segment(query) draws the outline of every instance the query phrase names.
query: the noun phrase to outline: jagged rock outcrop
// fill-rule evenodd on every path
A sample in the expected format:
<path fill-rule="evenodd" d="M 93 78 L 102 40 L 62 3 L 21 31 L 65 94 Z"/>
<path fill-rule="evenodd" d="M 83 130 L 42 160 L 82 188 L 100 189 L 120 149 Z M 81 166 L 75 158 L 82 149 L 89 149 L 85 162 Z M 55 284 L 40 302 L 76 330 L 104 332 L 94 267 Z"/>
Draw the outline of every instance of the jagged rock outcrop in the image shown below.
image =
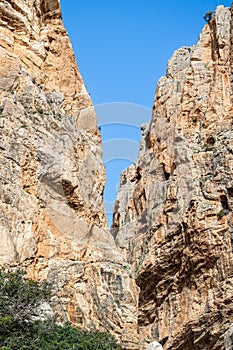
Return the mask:
<path fill-rule="evenodd" d="M 182 48 L 175 52 L 168 65 L 166 77 L 161 78 L 156 93 L 151 124 L 142 126 L 143 137 L 137 162 L 122 174 L 120 191 L 117 199 L 111 236 L 107 230 L 102 196 L 106 174 L 102 162 L 101 140 L 96 124 L 96 116 L 90 99 L 77 67 L 69 39 L 62 23 L 59 0 L 0 0 L 0 165 L 0 227 L 1 237 L 0 266 L 11 268 L 22 266 L 30 278 L 50 280 L 57 292 L 52 305 L 64 320 L 69 319 L 74 325 L 89 329 L 109 330 L 117 336 L 125 349 L 143 349 L 151 342 L 149 348 L 160 347 L 158 340 L 165 350 L 223 349 L 230 350 L 233 346 L 233 258 L 232 253 L 233 231 L 232 215 L 233 197 L 233 116 L 232 101 L 233 91 L 232 70 L 233 50 L 232 9 L 218 7 L 214 17 L 204 28 L 197 46 Z"/>
<path fill-rule="evenodd" d="M 64 319 L 68 318 L 74 325 L 90 329 L 108 330 L 115 334 L 128 349 L 137 349 L 137 340 L 136 334 L 138 289 L 116 247 L 114 240 L 107 230 L 102 196 L 105 180 L 105 172 L 102 161 L 101 139 L 96 124 L 96 118 L 92 104 L 77 67 L 70 42 L 61 19 L 59 0 L 0 0 L 0 139 L 1 188 L 0 195 L 0 233 L 1 237 L 0 266 L 12 267 L 21 266 L 26 270 L 28 277 L 38 279 L 47 278 L 53 285 L 58 296 L 54 298 L 53 307 Z"/>
<path fill-rule="evenodd" d="M 232 220 L 233 198 L 233 110 L 232 106 L 233 90 L 232 72 L 233 66 L 233 46 L 232 9 L 219 6 L 210 22 L 205 25 L 197 45 L 190 47 L 183 47 L 176 51 L 168 63 L 166 76 L 159 81 L 154 102 L 152 121 L 147 129 L 144 125 L 140 151 L 136 163 L 121 174 L 121 184 L 115 207 L 112 233 L 127 262 L 132 265 L 137 283 L 140 288 L 139 305 L 139 330 L 143 338 L 146 334 L 148 341 L 157 340 L 162 344 L 165 350 L 182 350 L 233 349 L 232 329 L 233 321 L 233 224 Z"/>

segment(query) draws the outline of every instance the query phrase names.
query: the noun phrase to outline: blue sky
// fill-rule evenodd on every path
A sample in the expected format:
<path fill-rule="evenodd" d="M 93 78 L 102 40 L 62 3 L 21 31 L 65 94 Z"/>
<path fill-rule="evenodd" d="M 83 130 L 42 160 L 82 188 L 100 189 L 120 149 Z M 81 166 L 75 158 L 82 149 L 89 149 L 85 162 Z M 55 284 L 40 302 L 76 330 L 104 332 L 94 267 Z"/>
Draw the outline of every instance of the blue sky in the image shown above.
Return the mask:
<path fill-rule="evenodd" d="M 117 102 L 140 105 L 149 110 L 145 114 L 145 120 L 149 121 L 152 104 L 157 82 L 160 77 L 165 74 L 167 62 L 175 50 L 182 46 L 189 46 L 195 44 L 205 23 L 203 17 L 208 10 L 214 11 L 217 5 L 231 6 L 231 1 L 225 0 L 168 0 L 164 1 L 150 0 L 120 0 L 116 1 L 94 0 L 61 0 L 63 19 L 71 40 L 80 71 L 88 90 L 95 105 Z M 117 124 L 118 120 L 113 121 L 110 112 L 109 117 L 109 125 L 100 124 L 104 144 L 108 139 L 115 140 L 120 145 L 123 139 L 139 142 L 140 134 L 136 129 L 139 122 L 133 123 L 132 127 L 126 126 L 128 114 L 132 114 L 127 105 L 127 110 L 124 121 Z M 114 201 L 120 171 L 130 164 L 136 157 L 136 151 L 134 159 L 125 160 L 120 156 L 106 163 L 107 175 L 107 182 L 105 194 L 105 200 Z M 107 219 L 111 220 L 110 212 Z"/>

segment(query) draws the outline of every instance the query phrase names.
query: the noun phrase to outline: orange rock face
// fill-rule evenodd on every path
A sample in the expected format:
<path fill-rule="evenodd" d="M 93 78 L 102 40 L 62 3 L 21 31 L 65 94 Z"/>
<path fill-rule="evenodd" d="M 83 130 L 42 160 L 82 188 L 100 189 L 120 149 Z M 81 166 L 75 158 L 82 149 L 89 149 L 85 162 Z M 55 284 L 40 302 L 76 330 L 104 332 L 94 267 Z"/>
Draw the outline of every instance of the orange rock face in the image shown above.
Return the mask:
<path fill-rule="evenodd" d="M 0 139 L 0 179 L 1 183 L 0 200 L 0 228 L 1 236 L 0 265 L 9 267 L 20 266 L 26 270 L 28 277 L 38 279 L 48 279 L 53 285 L 55 292 L 53 307 L 64 320 L 69 320 L 76 326 L 88 329 L 108 330 L 117 335 L 127 349 L 137 349 L 137 339 L 132 333 L 136 333 L 137 319 L 138 288 L 119 252 L 112 237 L 107 229 L 103 201 L 103 191 L 105 180 L 105 172 L 102 160 L 101 140 L 96 123 L 96 117 L 92 104 L 77 67 L 71 45 L 61 19 L 60 5 L 58 0 L 0 0 Z"/>
<path fill-rule="evenodd" d="M 20 68 L 23 66 L 31 76 L 34 82 L 38 85 L 43 85 L 44 92 L 58 91 L 64 95 L 64 100 L 62 106 L 66 112 L 74 114 L 83 124 L 83 110 L 92 105 L 91 101 L 84 85 L 78 69 L 68 36 L 61 19 L 60 3 L 59 0 L 1 0 L 0 5 L 1 16 L 0 20 L 1 30 L 0 40 L 1 50 L 1 84 L 0 88 L 6 91 L 17 90 L 20 84 Z M 93 114 L 88 123 L 85 118 L 87 128 L 93 129 L 97 126 L 94 113 Z"/>
<path fill-rule="evenodd" d="M 116 204 L 112 233 L 127 262 L 132 265 L 137 284 L 140 288 L 138 321 L 140 334 L 149 341 L 158 340 L 166 350 L 221 349 L 232 349 L 233 299 L 233 258 L 232 251 L 233 225 L 232 220 L 233 198 L 233 158 L 232 59 L 232 10 L 219 5 L 212 20 L 204 27 L 197 45 L 190 47 L 183 47 L 175 52 L 168 64 L 166 76 L 159 81 L 154 102 L 152 121 L 144 133 L 138 158 L 135 164 L 129 167 L 121 176 L 121 185 Z"/>
<path fill-rule="evenodd" d="M 232 10 L 219 6 L 213 18 L 204 28 L 197 45 L 182 48 L 175 52 L 168 64 L 166 77 L 160 79 L 155 97 L 152 120 L 149 126 L 143 126 L 143 135 L 138 160 L 121 175 L 121 186 L 116 203 L 112 235 L 107 231 L 103 200 L 105 173 L 102 160 L 101 139 L 97 128 L 95 112 L 77 67 L 69 39 L 62 24 L 59 0 L 0 0 L 0 182 L 0 228 L 1 236 L 0 265 L 12 268 L 19 265 L 26 270 L 28 277 L 39 279 L 47 278 L 53 285 L 56 292 L 51 306 L 65 320 L 70 320 L 75 326 L 91 329 L 108 330 L 117 336 L 124 349 L 139 350 L 156 348 L 168 350 L 219 349 L 232 350 L 233 324 L 233 260 L 232 252 L 233 230 L 232 216 L 233 196 L 233 168 L 232 49 Z"/>

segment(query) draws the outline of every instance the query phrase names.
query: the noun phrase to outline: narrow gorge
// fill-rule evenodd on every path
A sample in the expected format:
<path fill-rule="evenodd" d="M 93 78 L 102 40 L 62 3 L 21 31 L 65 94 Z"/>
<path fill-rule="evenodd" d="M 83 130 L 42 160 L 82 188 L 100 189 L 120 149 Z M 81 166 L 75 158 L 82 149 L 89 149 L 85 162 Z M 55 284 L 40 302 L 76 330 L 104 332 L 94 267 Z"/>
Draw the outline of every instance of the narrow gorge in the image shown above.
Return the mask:
<path fill-rule="evenodd" d="M 63 25 L 59 0 L 0 0 L 0 138 L 1 185 L 0 198 L 0 227 L 1 237 L 0 266 L 8 269 L 23 268 L 29 278 L 51 282 L 56 292 L 50 305 L 63 322 L 69 321 L 76 327 L 110 332 L 117 338 L 123 350 L 144 350 L 153 341 L 161 342 L 164 350 L 233 350 L 233 224 L 232 219 L 233 197 L 233 101 L 233 8 L 217 7 L 213 18 L 205 25 L 196 46 L 179 48 L 169 60 L 166 75 L 160 79 L 156 91 L 150 124 L 144 128 L 137 161 L 123 172 L 114 210 L 113 225 L 108 231 L 103 202 L 105 171 L 102 159 L 102 145 L 94 107 L 78 69 L 68 35 Z"/>

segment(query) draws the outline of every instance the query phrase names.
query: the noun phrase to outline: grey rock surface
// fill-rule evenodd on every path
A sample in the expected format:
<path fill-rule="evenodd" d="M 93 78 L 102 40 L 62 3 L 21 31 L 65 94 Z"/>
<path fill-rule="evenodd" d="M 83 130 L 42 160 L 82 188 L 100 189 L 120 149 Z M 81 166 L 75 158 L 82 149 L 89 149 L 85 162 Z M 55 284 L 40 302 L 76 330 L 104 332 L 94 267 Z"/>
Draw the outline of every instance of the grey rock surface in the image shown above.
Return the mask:
<path fill-rule="evenodd" d="M 224 335 L 232 321 L 233 305 L 233 257 L 232 250 L 233 224 L 232 220 L 233 198 L 233 138 L 232 123 L 233 117 L 232 100 L 233 96 L 232 69 L 232 10 L 219 5 L 213 18 L 204 28 L 196 45 L 191 47 L 182 47 L 174 53 L 168 63 L 166 76 L 159 80 L 154 101 L 152 120 L 147 133 L 143 132 L 140 150 L 136 162 L 122 173 L 120 187 L 115 206 L 114 218 L 111 232 L 126 261 L 133 267 L 135 279 L 140 289 L 138 322 L 140 335 L 150 341 L 155 338 L 161 342 L 165 350 L 224 349 Z"/>

